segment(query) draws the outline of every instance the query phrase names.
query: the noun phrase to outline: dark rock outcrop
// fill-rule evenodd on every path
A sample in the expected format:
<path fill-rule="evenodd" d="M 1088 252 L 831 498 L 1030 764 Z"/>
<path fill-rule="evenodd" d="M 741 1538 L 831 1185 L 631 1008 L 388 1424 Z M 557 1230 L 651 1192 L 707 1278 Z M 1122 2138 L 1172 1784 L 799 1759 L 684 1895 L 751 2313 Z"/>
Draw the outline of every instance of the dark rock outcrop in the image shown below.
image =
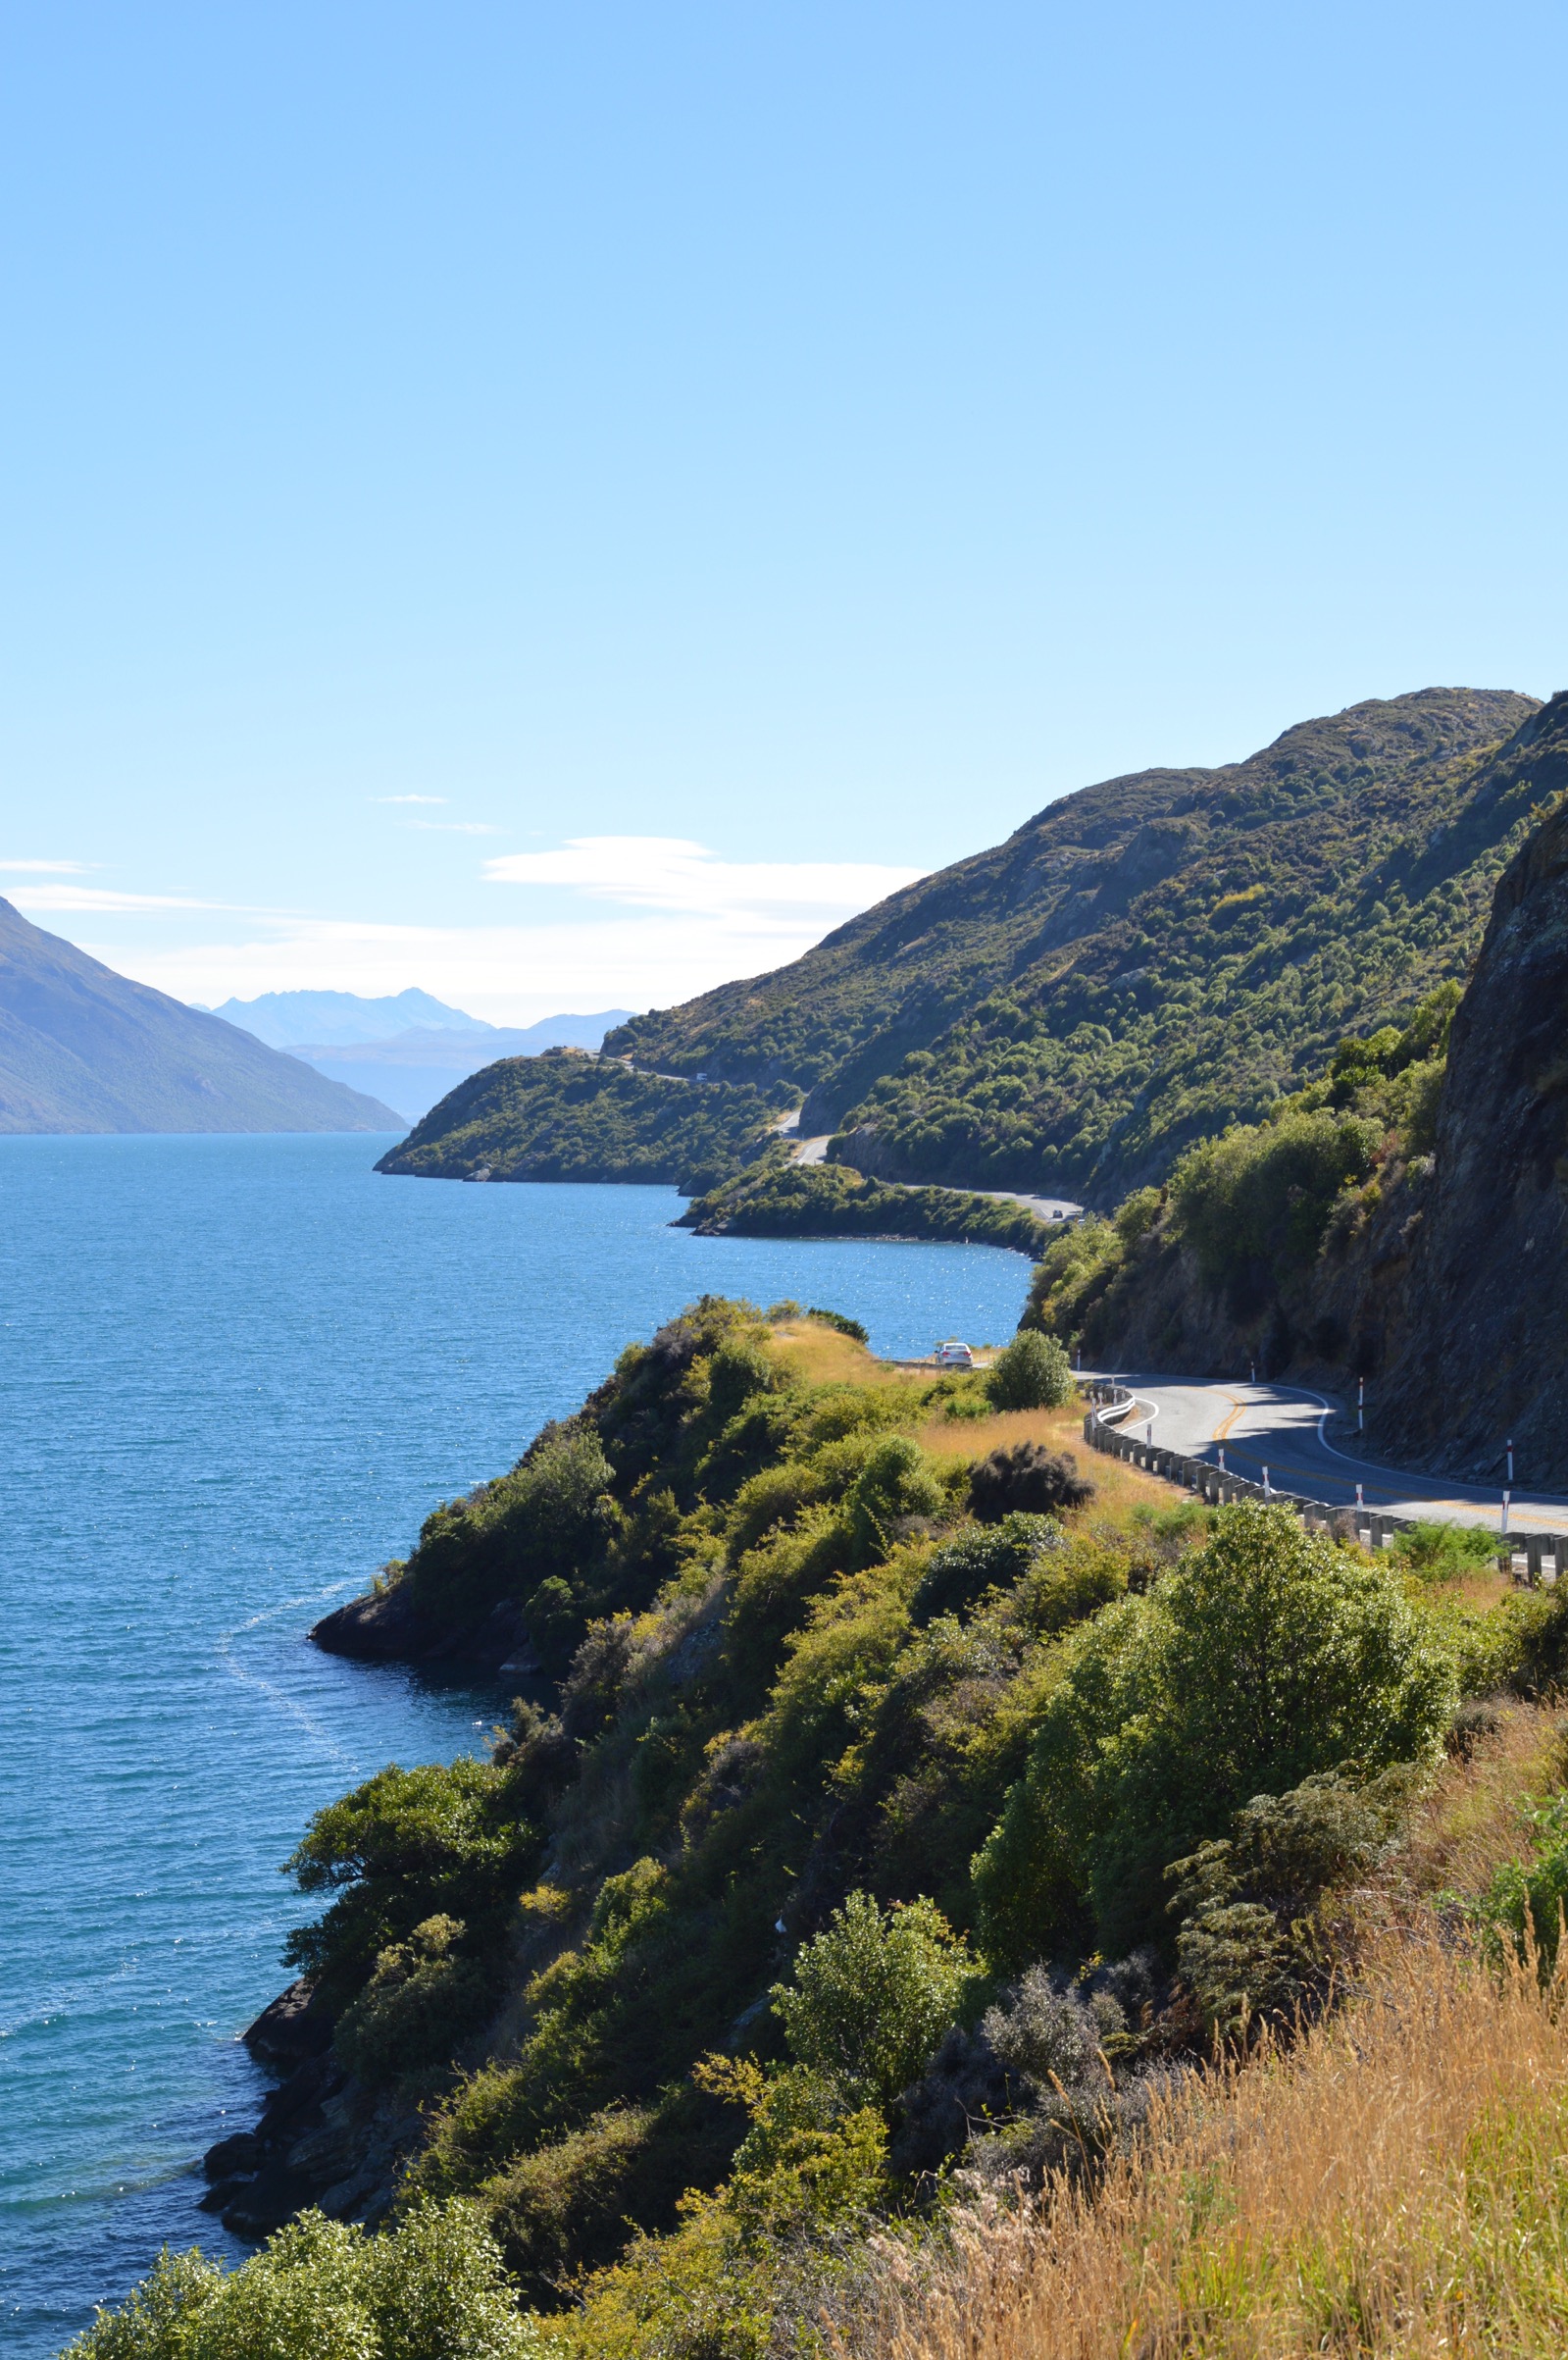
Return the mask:
<path fill-rule="evenodd" d="M 316 2001 L 310 1983 L 301 1979 L 279 1995 L 242 2035 L 255 2057 L 284 2077 L 266 2097 L 254 2129 L 230 2134 L 206 2151 L 202 2167 L 210 2184 L 200 2207 L 219 2214 L 231 2233 L 252 2241 L 263 2240 L 308 2205 L 336 2218 L 375 2221 L 390 2203 L 403 2158 L 419 2139 L 422 2126 L 418 2114 L 371 2095 L 346 2072 L 332 2050 L 333 2020 Z"/>
<path fill-rule="evenodd" d="M 1568 807 L 1562 807 L 1534 833 L 1500 879 L 1479 961 L 1454 1021 L 1438 1128 L 1435 1171 L 1411 1245 L 1408 1276 L 1370 1433 L 1380 1453 L 1498 1478 L 1504 1445 L 1512 1436 L 1521 1483 L 1553 1488 L 1568 1486 Z M 1568 695 L 1559 695 L 1540 716 L 1541 732 L 1562 740 L 1563 786 L 1568 786 Z"/>
<path fill-rule="evenodd" d="M 327 1652 L 360 1661 L 438 1665 L 531 1677 L 540 1668 L 520 1608 L 503 1600 L 476 1621 L 454 1625 L 420 1609 L 411 1583 L 403 1581 L 354 1599 L 319 1620 L 308 1636 Z"/>

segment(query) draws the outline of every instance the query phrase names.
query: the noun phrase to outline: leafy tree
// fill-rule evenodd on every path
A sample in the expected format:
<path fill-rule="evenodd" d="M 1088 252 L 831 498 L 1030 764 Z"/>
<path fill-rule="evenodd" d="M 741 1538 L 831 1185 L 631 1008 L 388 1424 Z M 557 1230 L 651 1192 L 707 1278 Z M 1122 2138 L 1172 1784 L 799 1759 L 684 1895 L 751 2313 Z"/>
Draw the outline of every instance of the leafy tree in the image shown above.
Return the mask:
<path fill-rule="evenodd" d="M 1005 1966 L 1038 1956 L 1077 1906 L 1089 1907 L 1106 1950 L 1121 1950 L 1161 1924 L 1163 1867 L 1220 1832 L 1249 1796 L 1290 1790 L 1315 1773 L 1350 1765 L 1367 1773 L 1434 1752 L 1455 1702 L 1450 1663 L 1426 1637 L 1396 1581 L 1386 1569 L 1302 1529 L 1287 1509 L 1242 1503 L 1220 1512 L 1210 1543 L 1145 1595 L 1114 1603 L 1071 1641 L 1063 1678 L 1045 1703 L 1027 1769 L 975 1866 L 977 1895 L 986 1952 Z"/>
<path fill-rule="evenodd" d="M 475 1948 L 497 1934 L 510 1902 L 536 1863 L 540 1844 L 536 1829 L 518 1814 L 507 1770 L 462 1757 L 450 1766 L 427 1765 L 407 1770 L 391 1766 L 318 1814 L 288 1864 L 303 1893 L 335 1895 L 325 1917 L 289 1935 L 286 1954 L 291 1964 L 320 1978 L 325 1996 L 338 2003 L 368 1980 L 382 1950 L 409 1937 L 425 1922 L 463 1912 Z"/>
<path fill-rule="evenodd" d="M 774 1986 L 773 2001 L 796 2063 L 885 2109 L 913 2081 L 954 2017 L 975 1961 L 933 1902 L 923 1899 L 884 1912 L 869 1895 L 852 1891 L 825 1929 L 796 1954 L 792 1983 Z"/>
<path fill-rule="evenodd" d="M 987 1372 L 986 1389 L 992 1407 L 1001 1411 L 1061 1408 L 1074 1399 L 1075 1384 L 1067 1355 L 1060 1342 L 1034 1329 L 1024 1329 L 1008 1344 Z"/>
<path fill-rule="evenodd" d="M 192 2253 L 162 2253 L 154 2270 L 118 2312 L 100 2311 L 96 2323 L 70 2347 L 69 2360 L 531 2360 L 543 2350 L 537 2330 L 518 2312 L 494 2244 L 477 2208 L 462 2202 L 440 2205 L 420 2202 L 396 2230 L 380 2236 L 307 2212 L 276 2234 L 264 2249 L 232 2273 Z"/>

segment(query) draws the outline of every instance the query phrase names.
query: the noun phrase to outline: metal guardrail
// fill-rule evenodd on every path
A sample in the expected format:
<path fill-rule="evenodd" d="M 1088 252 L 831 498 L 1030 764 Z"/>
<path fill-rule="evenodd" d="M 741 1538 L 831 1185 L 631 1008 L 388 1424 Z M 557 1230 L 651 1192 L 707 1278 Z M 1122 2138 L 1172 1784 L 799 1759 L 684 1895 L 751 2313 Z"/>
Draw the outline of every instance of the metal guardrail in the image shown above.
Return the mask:
<path fill-rule="evenodd" d="M 1083 1425 L 1086 1445 L 1188 1490 L 1210 1506 L 1245 1500 L 1276 1502 L 1296 1512 L 1307 1529 L 1322 1530 L 1352 1539 L 1371 1552 L 1390 1545 L 1398 1534 L 1413 1529 L 1418 1520 L 1361 1507 L 1332 1505 L 1238 1475 L 1210 1462 L 1179 1453 L 1122 1431 L 1119 1421 L 1129 1418 L 1138 1397 L 1112 1379 L 1080 1380 L 1088 1405 Z M 1568 1535 L 1518 1532 L 1498 1536 L 1498 1568 L 1529 1586 L 1553 1585 L 1558 1578 Z"/>

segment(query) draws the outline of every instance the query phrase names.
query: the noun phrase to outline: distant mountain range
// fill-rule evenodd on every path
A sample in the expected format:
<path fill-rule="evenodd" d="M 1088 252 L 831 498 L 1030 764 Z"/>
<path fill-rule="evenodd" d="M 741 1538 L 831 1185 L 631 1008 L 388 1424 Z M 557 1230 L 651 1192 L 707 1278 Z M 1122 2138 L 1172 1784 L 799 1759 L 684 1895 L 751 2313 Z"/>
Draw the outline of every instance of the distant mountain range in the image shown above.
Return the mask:
<path fill-rule="evenodd" d="M 382 1132 L 400 1127 L 399 1115 L 378 1099 L 347 1088 L 217 1016 L 120 976 L 71 944 L 34 926 L 0 898 L 0 1133 L 262 1132 Z"/>
<path fill-rule="evenodd" d="M 247 1001 L 232 997 L 212 1011 L 276 1048 L 293 1051 L 303 1045 L 346 1046 L 384 1041 L 414 1029 L 485 1034 L 496 1029 L 412 987 L 394 996 L 368 998 L 346 992 L 300 990 L 263 994 Z"/>
<path fill-rule="evenodd" d="M 607 1030 L 627 1021 L 630 1011 L 615 1008 L 595 1014 L 551 1016 L 526 1028 L 495 1027 L 411 988 L 396 996 L 366 998 L 339 992 L 270 993 L 248 1002 L 231 999 L 215 1012 L 311 1064 L 318 1072 L 352 1089 L 372 1089 L 412 1124 L 475 1072 L 504 1057 L 531 1056 L 559 1047 L 597 1051 Z"/>

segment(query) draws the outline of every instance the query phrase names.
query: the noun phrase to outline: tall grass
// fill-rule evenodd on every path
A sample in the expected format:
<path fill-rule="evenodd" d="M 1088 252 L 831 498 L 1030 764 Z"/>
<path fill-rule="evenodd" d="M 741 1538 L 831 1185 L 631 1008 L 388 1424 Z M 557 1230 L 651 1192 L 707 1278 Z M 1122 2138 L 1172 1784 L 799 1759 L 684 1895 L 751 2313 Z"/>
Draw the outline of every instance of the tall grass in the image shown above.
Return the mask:
<path fill-rule="evenodd" d="M 1513 1714 L 1484 1762 L 1454 1767 L 1416 1845 L 1346 2004 L 1288 2043 L 1176 2084 L 1158 2105 L 1139 2142 L 1091 2185 L 1059 2179 L 1020 2209 L 988 2202 L 955 2217 L 937 2259 L 890 2239 L 880 2246 L 870 2301 L 846 2339 L 859 2360 L 1297 2360 L 1308 2354 L 1540 2360 L 1568 2351 L 1568 1988 L 1563 1968 L 1543 1996 L 1532 1962 L 1492 1972 L 1427 1910 L 1407 1907 L 1428 1873 L 1494 1861 L 1516 1814 L 1520 1770 L 1562 1743 L 1554 1717 Z"/>

